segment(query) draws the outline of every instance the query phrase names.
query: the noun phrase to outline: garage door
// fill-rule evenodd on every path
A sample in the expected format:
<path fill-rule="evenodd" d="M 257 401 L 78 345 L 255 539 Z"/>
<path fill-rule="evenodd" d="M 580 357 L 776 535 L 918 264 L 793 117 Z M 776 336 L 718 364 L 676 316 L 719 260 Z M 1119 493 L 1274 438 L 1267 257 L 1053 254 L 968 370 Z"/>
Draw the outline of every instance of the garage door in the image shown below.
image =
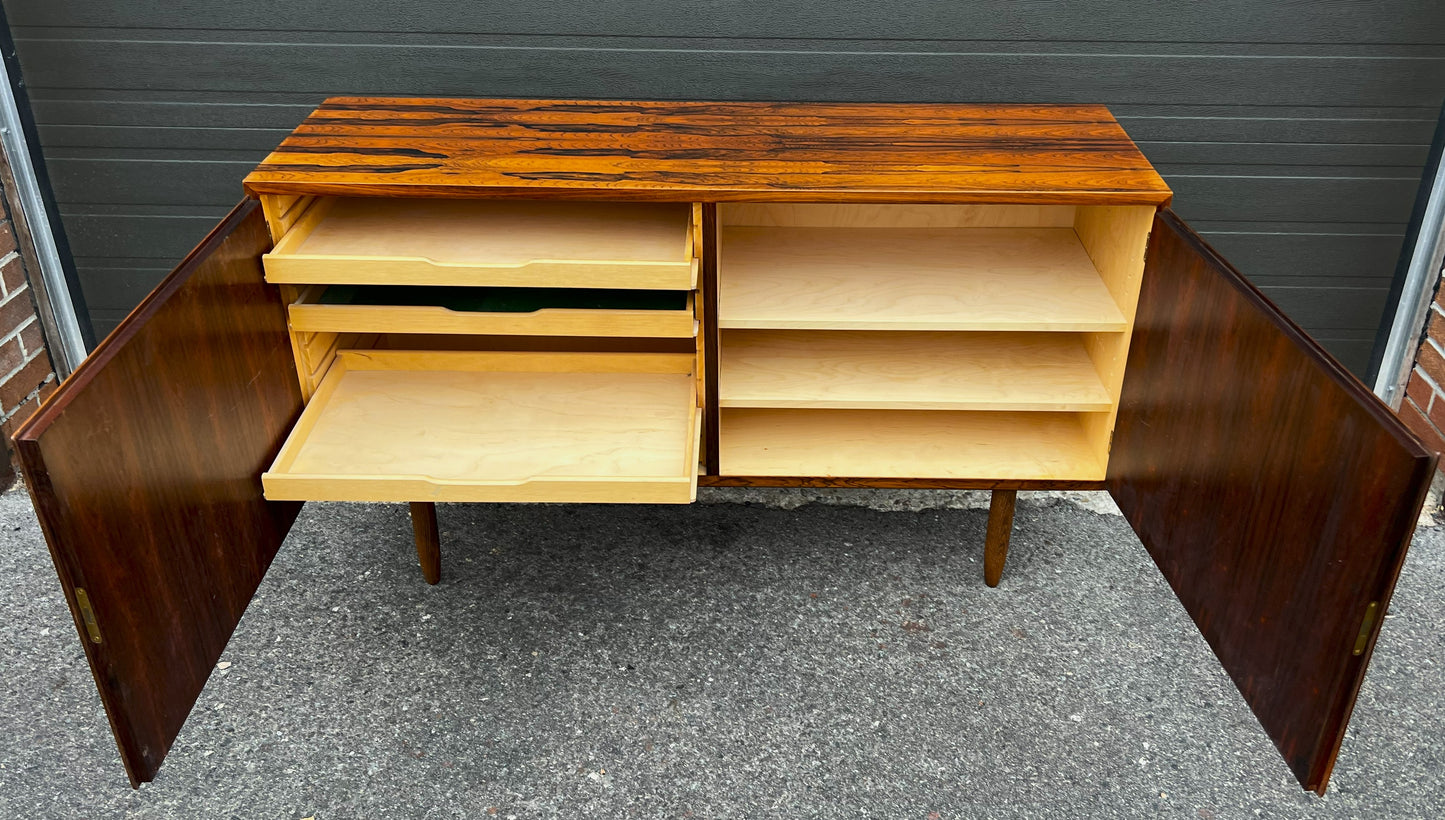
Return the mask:
<path fill-rule="evenodd" d="M 689 4 L 654 0 L 530 3 L 345 0 L 298 4 L 139 0 L 122 3 L 4 0 L 51 180 L 95 330 L 106 334 L 240 196 L 240 178 L 321 99 L 332 94 L 1000 102 L 1105 103 L 1176 190 L 1176 209 L 1295 319 L 1359 374 L 1366 368 L 1445 87 L 1445 18 L 1430 0 L 1342 4 L 1093 0 L 1077 3 L 929 0 L 887 7 L 872 0 L 766 0 Z"/>

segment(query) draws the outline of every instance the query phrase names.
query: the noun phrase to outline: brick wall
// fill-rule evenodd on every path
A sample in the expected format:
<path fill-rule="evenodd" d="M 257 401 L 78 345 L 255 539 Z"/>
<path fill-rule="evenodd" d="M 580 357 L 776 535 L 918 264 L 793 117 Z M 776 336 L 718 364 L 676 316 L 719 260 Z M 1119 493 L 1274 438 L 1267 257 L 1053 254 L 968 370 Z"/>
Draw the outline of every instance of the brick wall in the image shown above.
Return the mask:
<path fill-rule="evenodd" d="M 1406 393 L 1398 412 L 1403 421 L 1433 449 L 1445 453 L 1445 293 L 1437 279 L 1436 292 L 1428 313 L 1424 336 L 1418 350 L 1406 386 Z"/>
<path fill-rule="evenodd" d="M 12 434 L 56 387 L 56 377 L 45 345 L 24 255 L 20 251 L 7 197 L 0 195 L 4 215 L 0 222 L 0 435 L 4 442 L 4 460 L 0 464 L 0 489 L 8 488 L 15 479 L 14 456 L 10 441 Z"/>

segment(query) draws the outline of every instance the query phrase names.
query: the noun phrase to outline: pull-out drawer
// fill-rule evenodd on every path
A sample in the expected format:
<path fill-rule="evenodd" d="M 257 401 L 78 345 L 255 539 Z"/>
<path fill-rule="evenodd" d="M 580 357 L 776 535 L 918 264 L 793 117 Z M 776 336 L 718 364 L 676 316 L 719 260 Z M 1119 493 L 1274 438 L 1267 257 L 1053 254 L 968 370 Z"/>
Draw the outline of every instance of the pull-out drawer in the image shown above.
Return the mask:
<path fill-rule="evenodd" d="M 366 198 L 325 198 L 315 202 L 264 257 L 266 278 L 273 283 L 385 284 L 690 290 L 696 286 L 699 262 L 694 252 L 693 208 L 684 203 L 618 203 Z"/>
<path fill-rule="evenodd" d="M 266 497 L 273 500 L 583 502 L 686 503 L 695 498 L 700 420 L 692 354 L 547 353 L 427 351 L 342 351 L 262 480 Z"/>
<path fill-rule="evenodd" d="M 296 332 L 534 335 L 602 337 L 695 337 L 697 330 L 692 291 L 543 288 L 491 288 L 334 285 L 310 288 L 288 309 L 291 326 Z"/>

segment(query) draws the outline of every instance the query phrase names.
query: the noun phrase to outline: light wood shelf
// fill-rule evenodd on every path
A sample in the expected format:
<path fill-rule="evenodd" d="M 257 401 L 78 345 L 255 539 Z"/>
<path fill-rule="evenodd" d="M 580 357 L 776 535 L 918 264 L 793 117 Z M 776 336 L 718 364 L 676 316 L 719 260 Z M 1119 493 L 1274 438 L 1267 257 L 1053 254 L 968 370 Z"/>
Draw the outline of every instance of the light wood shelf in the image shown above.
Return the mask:
<path fill-rule="evenodd" d="M 288 307 L 291 326 L 297 332 L 347 332 L 480 335 L 549 335 L 595 337 L 667 337 L 692 338 L 697 332 L 692 292 L 567 289 L 420 288 L 375 287 L 376 293 L 351 294 L 367 287 L 331 286 L 320 299 L 308 293 Z M 497 292 L 515 290 L 524 291 L 520 296 Z M 348 291 L 345 295 L 330 299 L 337 290 Z M 587 298 L 566 298 L 575 293 Z"/>
<path fill-rule="evenodd" d="M 721 328 L 791 329 L 1125 331 L 1129 326 L 1073 230 L 1060 227 L 998 228 L 848 228 L 732 226 L 721 230 L 718 315 Z"/>
<path fill-rule="evenodd" d="M 700 421 L 691 354 L 497 353 L 374 350 L 341 352 L 262 480 L 266 498 L 284 500 L 411 501 L 515 501 L 685 503 L 694 499 Z"/>
<path fill-rule="evenodd" d="M 686 290 L 695 287 L 699 264 L 694 254 L 693 208 L 687 203 L 597 203 L 428 199 L 338 198 L 322 200 L 309 208 L 264 258 L 267 281 L 290 284 L 310 283 L 527 287 L 591 287 Z"/>
<path fill-rule="evenodd" d="M 778 331 L 724 330 L 720 345 L 719 404 L 723 407 L 1064 411 L 1108 411 L 1113 404 L 1085 350 L 1081 336 L 1074 333 Z"/>
<path fill-rule="evenodd" d="M 1081 420 L 1089 414 L 1033 412 L 987 412 L 904 410 L 725 409 L 721 411 L 720 466 L 722 475 L 1021 480 L 1103 480 L 1105 470 L 1088 442 Z"/>

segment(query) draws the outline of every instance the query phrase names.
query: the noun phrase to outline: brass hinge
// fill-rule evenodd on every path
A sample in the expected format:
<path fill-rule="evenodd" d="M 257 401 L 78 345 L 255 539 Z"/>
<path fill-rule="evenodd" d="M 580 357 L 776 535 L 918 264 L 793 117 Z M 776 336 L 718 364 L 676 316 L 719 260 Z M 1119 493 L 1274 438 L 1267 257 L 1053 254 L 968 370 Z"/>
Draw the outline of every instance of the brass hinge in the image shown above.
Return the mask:
<path fill-rule="evenodd" d="M 1377 616 L 1379 606 L 1377 601 L 1372 601 L 1367 605 L 1363 620 L 1353 648 L 1353 655 L 1358 656 L 1362 654 L 1368 644 Z"/>
<path fill-rule="evenodd" d="M 78 587 L 75 590 L 75 596 L 87 634 L 92 642 L 98 644 L 102 642 L 97 620 L 86 590 Z"/>

